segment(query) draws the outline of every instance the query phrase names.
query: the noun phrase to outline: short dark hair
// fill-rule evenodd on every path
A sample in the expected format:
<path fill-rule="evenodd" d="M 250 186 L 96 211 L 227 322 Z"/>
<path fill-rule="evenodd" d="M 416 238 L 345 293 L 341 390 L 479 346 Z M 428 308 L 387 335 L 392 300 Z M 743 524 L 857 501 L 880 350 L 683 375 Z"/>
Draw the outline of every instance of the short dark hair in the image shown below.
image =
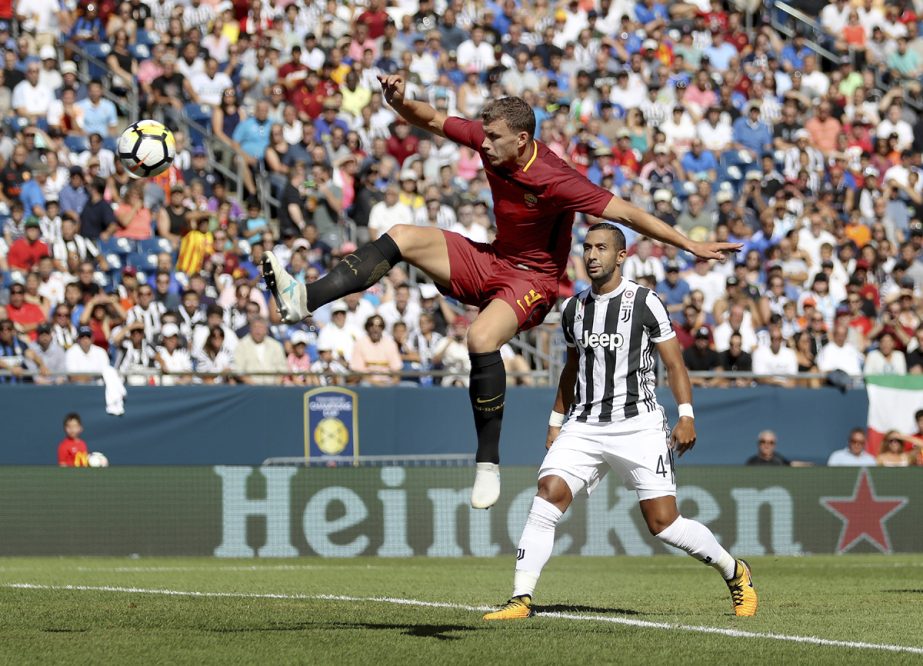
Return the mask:
<path fill-rule="evenodd" d="M 63 425 L 67 425 L 70 421 L 76 421 L 82 424 L 81 418 L 79 414 L 75 412 L 71 412 L 66 414 L 63 420 Z"/>
<path fill-rule="evenodd" d="M 626 248 L 626 239 L 624 234 L 621 229 L 617 226 L 608 222 L 601 222 L 595 224 L 588 228 L 587 233 L 598 230 L 609 231 L 616 237 L 616 249 L 621 250 Z"/>
<path fill-rule="evenodd" d="M 485 125 L 501 119 L 505 121 L 510 129 L 515 132 L 526 132 L 531 140 L 534 136 L 536 126 L 535 115 L 531 108 L 521 97 L 505 97 L 488 102 L 481 111 L 480 117 Z"/>
<path fill-rule="evenodd" d="M 922 416 L 923 418 L 923 409 L 919 410 L 918 409 L 915 413 L 915 420 L 919 420 Z"/>
<path fill-rule="evenodd" d="M 865 437 L 866 432 L 864 428 L 859 427 L 855 427 L 850 430 L 850 437 L 857 434 L 861 434 Z M 919 413 L 923 413 L 922 409 Z"/>

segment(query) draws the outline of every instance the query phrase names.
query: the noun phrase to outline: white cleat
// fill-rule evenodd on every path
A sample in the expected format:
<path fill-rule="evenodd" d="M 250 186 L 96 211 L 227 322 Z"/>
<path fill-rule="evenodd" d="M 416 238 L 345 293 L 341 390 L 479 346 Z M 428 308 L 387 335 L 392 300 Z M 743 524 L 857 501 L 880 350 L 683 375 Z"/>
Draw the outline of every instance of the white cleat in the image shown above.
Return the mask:
<path fill-rule="evenodd" d="M 306 307 L 306 291 L 305 286 L 293 278 L 284 268 L 280 262 L 271 251 L 266 251 L 262 260 L 262 272 L 264 280 L 275 300 L 278 309 L 284 322 L 290 324 L 298 323 L 310 314 Z"/>
<path fill-rule="evenodd" d="M 471 506 L 476 509 L 488 509 L 494 505 L 498 500 L 500 495 L 500 468 L 498 464 L 490 463 L 476 463 L 476 475 L 471 497 Z"/>

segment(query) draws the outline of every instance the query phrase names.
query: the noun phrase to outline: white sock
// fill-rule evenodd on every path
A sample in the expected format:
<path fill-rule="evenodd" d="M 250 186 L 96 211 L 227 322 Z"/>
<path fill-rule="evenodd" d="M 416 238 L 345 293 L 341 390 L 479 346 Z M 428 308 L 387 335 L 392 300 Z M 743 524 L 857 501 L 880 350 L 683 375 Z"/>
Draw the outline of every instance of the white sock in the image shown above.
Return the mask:
<path fill-rule="evenodd" d="M 721 573 L 725 580 L 733 578 L 736 572 L 736 561 L 717 541 L 712 532 L 704 525 L 696 521 L 684 518 L 680 516 L 668 527 L 656 536 L 664 542 L 683 550 L 693 557 L 711 566 Z"/>
<path fill-rule="evenodd" d="M 532 595 L 542 570 L 550 558 L 553 549 L 556 525 L 563 514 L 556 506 L 539 497 L 535 497 L 521 537 L 518 545 L 516 569 L 514 580 L 513 596 Z"/>

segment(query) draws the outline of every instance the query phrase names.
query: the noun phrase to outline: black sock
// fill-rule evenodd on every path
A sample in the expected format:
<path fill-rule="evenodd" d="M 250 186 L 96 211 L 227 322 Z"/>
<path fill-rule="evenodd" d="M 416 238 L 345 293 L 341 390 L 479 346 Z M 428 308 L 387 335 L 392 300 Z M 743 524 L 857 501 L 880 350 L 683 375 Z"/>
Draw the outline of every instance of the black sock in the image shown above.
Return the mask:
<path fill-rule="evenodd" d="M 484 353 L 470 353 L 471 367 L 469 394 L 473 411 L 478 440 L 476 462 L 499 463 L 499 443 L 505 399 L 506 377 L 504 365 L 499 351 Z"/>
<path fill-rule="evenodd" d="M 397 245 L 386 233 L 376 240 L 343 257 L 339 263 L 324 277 L 306 286 L 307 296 L 307 306 L 309 310 L 314 310 L 328 303 L 351 293 L 362 291 L 375 284 L 397 263 L 401 260 L 401 253 Z"/>

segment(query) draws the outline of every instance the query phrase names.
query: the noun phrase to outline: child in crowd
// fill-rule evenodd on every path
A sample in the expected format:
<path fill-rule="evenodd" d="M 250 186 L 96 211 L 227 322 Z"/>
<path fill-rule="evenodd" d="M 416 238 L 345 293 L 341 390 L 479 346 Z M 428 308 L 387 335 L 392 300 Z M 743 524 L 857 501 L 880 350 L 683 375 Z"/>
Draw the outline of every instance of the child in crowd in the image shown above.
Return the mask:
<path fill-rule="evenodd" d="M 84 440 L 80 439 L 83 430 L 80 416 L 76 413 L 68 413 L 64 419 L 65 438 L 61 441 L 58 447 L 58 464 L 62 467 L 88 467 L 88 449 Z"/>

